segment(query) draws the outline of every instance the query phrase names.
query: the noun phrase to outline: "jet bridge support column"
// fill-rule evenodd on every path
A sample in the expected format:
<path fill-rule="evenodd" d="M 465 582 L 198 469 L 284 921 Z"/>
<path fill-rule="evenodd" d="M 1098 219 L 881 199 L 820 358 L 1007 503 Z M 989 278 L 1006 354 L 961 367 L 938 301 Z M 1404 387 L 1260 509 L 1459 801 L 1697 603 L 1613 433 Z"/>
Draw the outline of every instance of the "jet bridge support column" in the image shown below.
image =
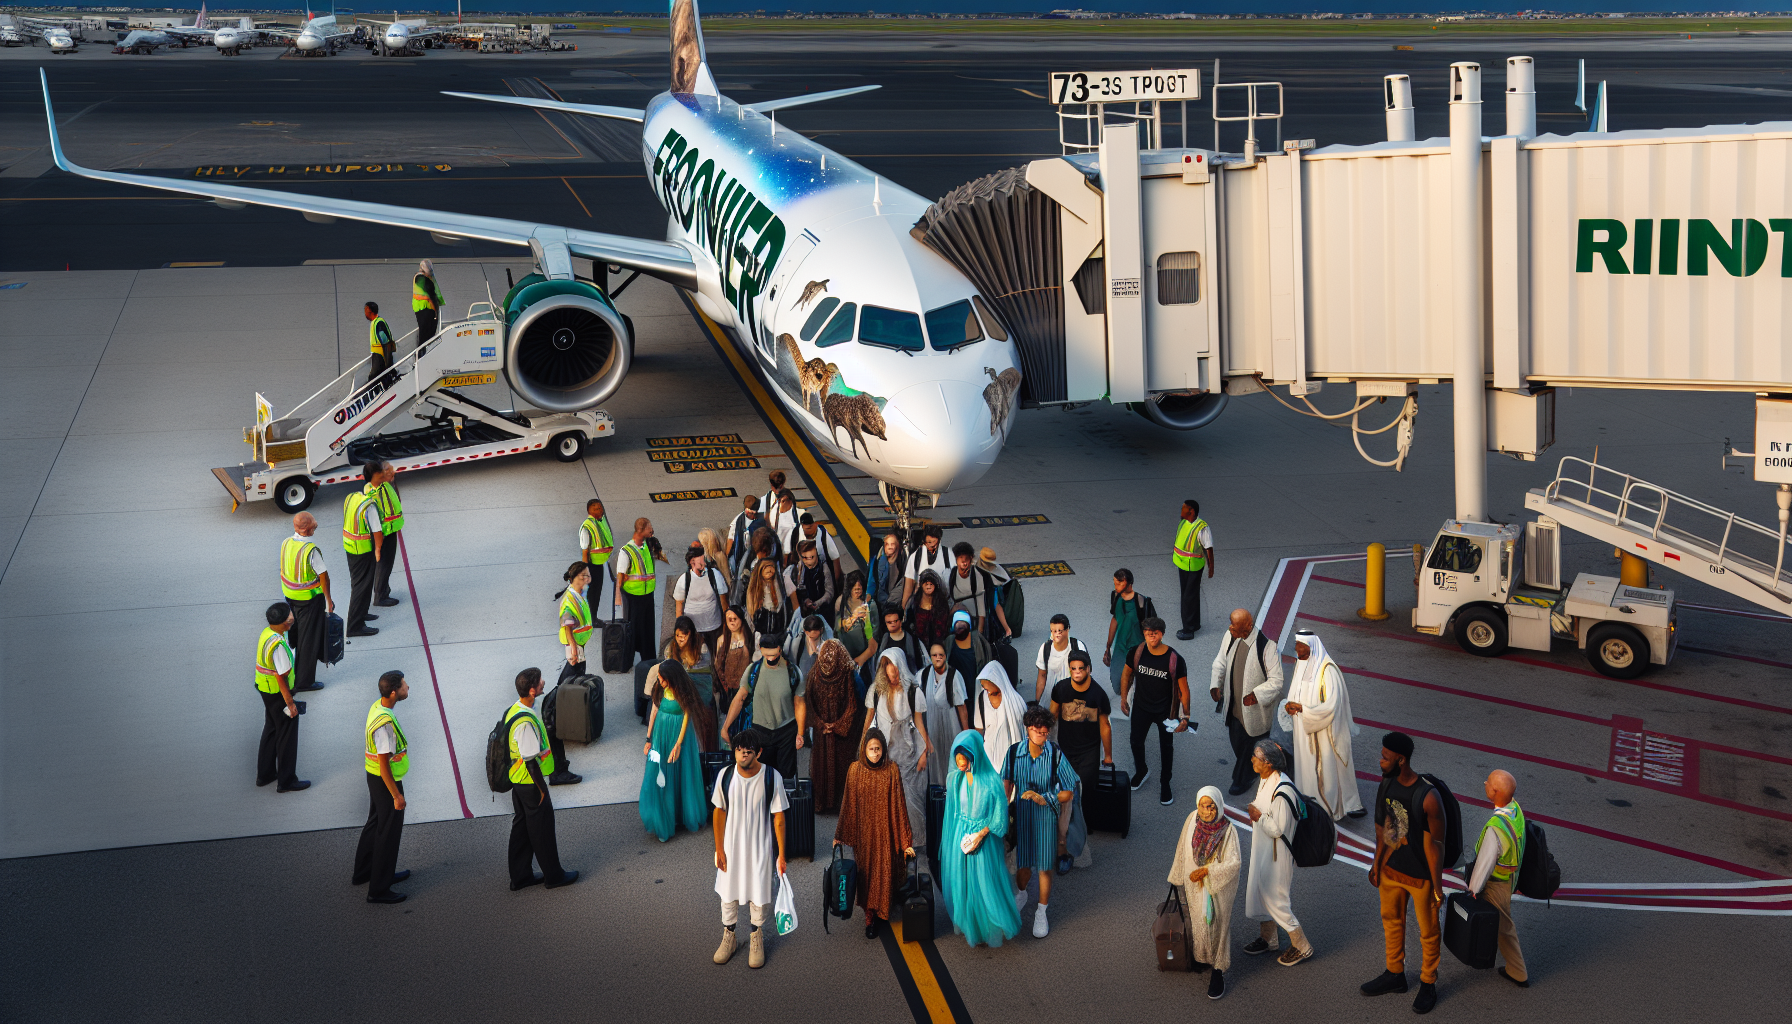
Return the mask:
<path fill-rule="evenodd" d="M 1477 62 L 1460 62 L 1450 65 L 1451 227 L 1453 298 L 1452 311 L 1455 486 L 1455 519 L 1470 522 L 1486 522 L 1486 408 L 1483 309 L 1481 68 Z"/>

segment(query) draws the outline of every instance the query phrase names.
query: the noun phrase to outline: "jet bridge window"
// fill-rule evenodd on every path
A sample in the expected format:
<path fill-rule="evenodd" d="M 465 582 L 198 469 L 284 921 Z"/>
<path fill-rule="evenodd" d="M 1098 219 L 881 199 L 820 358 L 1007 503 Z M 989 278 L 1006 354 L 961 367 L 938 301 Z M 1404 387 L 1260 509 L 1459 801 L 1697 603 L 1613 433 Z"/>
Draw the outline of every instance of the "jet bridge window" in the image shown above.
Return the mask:
<path fill-rule="evenodd" d="M 1430 569 L 1474 574 L 1478 569 L 1483 556 L 1482 547 L 1471 538 L 1456 536 L 1446 536 L 1440 538 L 1434 547 L 1428 565 Z"/>
<path fill-rule="evenodd" d="M 1157 258 L 1157 300 L 1160 305 L 1194 304 L 1199 301 L 1200 256 L 1197 251 L 1165 252 Z"/>
<path fill-rule="evenodd" d="M 829 315 L 840 303 L 839 299 L 832 297 L 826 297 L 818 304 L 801 329 L 800 333 L 802 341 L 810 341 L 827 320 Z"/>
<path fill-rule="evenodd" d="M 961 300 L 930 311 L 926 314 L 926 329 L 932 348 L 939 351 L 948 351 L 981 340 L 984 336 L 970 302 L 966 300 Z"/>
<path fill-rule="evenodd" d="M 850 341 L 853 336 L 856 307 L 856 303 L 846 302 L 840 306 L 839 311 L 815 340 L 817 347 L 828 347 Z"/>
<path fill-rule="evenodd" d="M 921 318 L 915 313 L 868 305 L 863 308 L 859 334 L 860 342 L 872 345 L 919 352 L 924 346 Z"/>

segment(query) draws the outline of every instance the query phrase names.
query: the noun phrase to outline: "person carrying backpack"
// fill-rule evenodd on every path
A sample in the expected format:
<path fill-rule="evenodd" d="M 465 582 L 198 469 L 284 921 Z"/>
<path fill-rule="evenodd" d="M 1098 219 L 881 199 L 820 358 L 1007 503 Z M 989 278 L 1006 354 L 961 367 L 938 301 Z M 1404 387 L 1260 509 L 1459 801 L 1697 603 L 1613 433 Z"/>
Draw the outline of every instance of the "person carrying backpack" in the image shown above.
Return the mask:
<path fill-rule="evenodd" d="M 1468 883 L 1468 890 L 1495 907 L 1499 913 L 1498 946 L 1505 963 L 1498 970 L 1499 975 L 1521 987 L 1529 988 L 1527 971 L 1510 910 L 1513 889 L 1525 855 L 1527 824 L 1522 810 L 1515 798 L 1516 780 L 1509 772 L 1496 769 L 1486 779 L 1485 792 L 1495 811 L 1483 827 L 1477 845 L 1477 854 Z"/>
<path fill-rule="evenodd" d="M 1140 624 L 1146 618 L 1156 617 L 1157 613 L 1152 599 L 1136 592 L 1134 588 L 1134 577 L 1129 568 L 1119 568 L 1113 575 L 1113 591 L 1110 595 L 1110 627 L 1102 661 L 1109 671 L 1111 688 L 1117 696 L 1121 691 L 1121 677 L 1126 665 L 1127 655 L 1144 640 Z"/>
<path fill-rule="evenodd" d="M 1298 822 L 1296 804 L 1303 802 L 1277 798 L 1278 790 L 1294 790 L 1287 774 L 1289 765 L 1287 753 L 1279 744 L 1266 738 L 1257 742 L 1252 752 L 1252 766 L 1260 781 L 1254 799 L 1246 808 L 1253 825 L 1245 904 L 1246 915 L 1260 924 L 1260 935 L 1242 948 L 1246 954 L 1257 955 L 1278 949 L 1278 925 L 1289 934 L 1290 947 L 1277 958 L 1282 966 L 1293 966 L 1312 956 L 1314 951 L 1291 907 L 1291 884 L 1295 865 L 1293 856 L 1283 839 L 1294 835 Z"/>
<path fill-rule="evenodd" d="M 1440 912 L 1444 897 L 1441 873 L 1446 859 L 1447 822 L 1443 794 L 1410 767 L 1415 742 L 1403 732 L 1390 732 L 1383 737 L 1380 765 L 1383 778 L 1375 803 L 1376 855 L 1368 879 L 1379 889 L 1382 925 L 1386 942 L 1386 968 L 1381 975 L 1360 987 L 1367 996 L 1408 991 L 1404 972 L 1406 911 L 1409 900 L 1418 923 L 1422 955 L 1419 990 L 1413 1004 L 1415 1013 L 1427 1013 L 1436 1005 L 1436 982 L 1441 950 Z"/>

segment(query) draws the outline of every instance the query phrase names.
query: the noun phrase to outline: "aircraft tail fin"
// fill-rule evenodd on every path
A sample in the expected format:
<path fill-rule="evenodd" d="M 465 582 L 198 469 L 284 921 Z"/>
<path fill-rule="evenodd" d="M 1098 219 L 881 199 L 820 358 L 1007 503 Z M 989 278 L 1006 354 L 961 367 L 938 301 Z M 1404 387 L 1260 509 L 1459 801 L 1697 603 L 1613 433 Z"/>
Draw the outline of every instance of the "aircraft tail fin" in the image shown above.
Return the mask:
<path fill-rule="evenodd" d="M 194 29 L 203 29 L 207 27 L 206 20 L 206 6 L 203 0 L 197 13 L 194 25 Z"/>
<path fill-rule="evenodd" d="M 671 83 L 668 91 L 674 94 L 720 95 L 707 66 L 699 14 L 696 0 L 670 0 L 670 57 Z"/>

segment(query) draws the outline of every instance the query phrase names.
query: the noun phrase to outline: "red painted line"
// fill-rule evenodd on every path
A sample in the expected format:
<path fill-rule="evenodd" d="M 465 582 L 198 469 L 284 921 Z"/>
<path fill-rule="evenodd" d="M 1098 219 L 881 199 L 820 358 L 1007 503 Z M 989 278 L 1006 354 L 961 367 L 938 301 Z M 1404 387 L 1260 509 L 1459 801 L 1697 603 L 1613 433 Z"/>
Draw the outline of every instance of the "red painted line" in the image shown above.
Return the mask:
<path fill-rule="evenodd" d="M 1603 727 L 1610 727 L 1612 723 L 1610 718 L 1601 718 L 1471 691 L 1354 668 L 1339 666 L 1344 672 L 1356 675 L 1512 707 L 1527 711 L 1570 719 Z"/>
<path fill-rule="evenodd" d="M 1316 574 L 1310 577 L 1313 581 L 1328 583 L 1337 585 L 1346 586 L 1362 589 L 1366 589 L 1366 583 L 1341 579 L 1333 577 L 1321 576 Z"/>
<path fill-rule="evenodd" d="M 1696 740 L 1691 740 L 1700 750 L 1710 750 L 1735 756 L 1767 761 L 1787 765 L 1792 765 L 1792 757 L 1787 757 L 1775 755 Z"/>
<path fill-rule="evenodd" d="M 1680 644 L 1679 649 L 1693 652 L 1749 662 L 1779 668 L 1792 669 L 1792 663 L 1777 661 L 1769 659 Z"/>
<path fill-rule="evenodd" d="M 1676 604 L 1680 608 L 1771 621 L 1792 622 L 1792 617 L 1778 614 L 1739 609 L 1734 609 L 1689 602 L 1680 601 Z"/>
<path fill-rule="evenodd" d="M 1622 680 L 1605 676 L 1590 669 L 1582 669 L 1539 659 L 1509 653 L 1502 656 L 1502 660 L 1595 678 L 1610 683 L 1619 683 L 1750 708 L 1755 710 L 1792 715 L 1792 708 L 1739 698 L 1707 693 L 1640 679 Z M 1296 617 L 1330 625 L 1372 633 L 1379 637 L 1430 646 L 1447 648 L 1452 646 L 1445 642 L 1376 629 L 1355 623 L 1332 619 L 1301 612 Z"/>
<path fill-rule="evenodd" d="M 406 583 L 419 630 L 425 655 L 450 757 L 451 766 L 464 819 L 475 817 L 467 802 L 445 706 L 440 689 L 432 654 L 408 558 L 408 553 L 402 532 L 399 533 L 399 549 L 404 565 Z"/>

